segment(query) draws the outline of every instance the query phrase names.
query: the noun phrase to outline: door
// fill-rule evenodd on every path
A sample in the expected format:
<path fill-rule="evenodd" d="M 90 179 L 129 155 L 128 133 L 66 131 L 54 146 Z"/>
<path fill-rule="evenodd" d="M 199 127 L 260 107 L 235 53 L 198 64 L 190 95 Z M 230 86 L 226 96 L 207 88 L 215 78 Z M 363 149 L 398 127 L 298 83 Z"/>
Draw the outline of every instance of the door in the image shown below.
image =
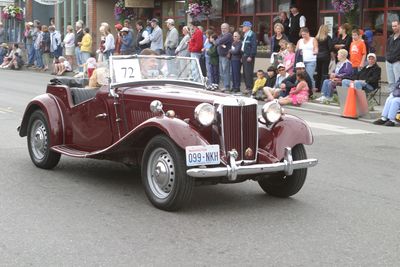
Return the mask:
<path fill-rule="evenodd" d="M 319 23 L 318 18 L 319 20 L 318 0 L 296 0 L 298 1 L 294 1 L 299 7 L 299 9 L 300 13 L 304 15 L 306 19 L 306 26 L 310 31 L 310 35 L 314 37 L 317 33 L 319 28 Z"/>

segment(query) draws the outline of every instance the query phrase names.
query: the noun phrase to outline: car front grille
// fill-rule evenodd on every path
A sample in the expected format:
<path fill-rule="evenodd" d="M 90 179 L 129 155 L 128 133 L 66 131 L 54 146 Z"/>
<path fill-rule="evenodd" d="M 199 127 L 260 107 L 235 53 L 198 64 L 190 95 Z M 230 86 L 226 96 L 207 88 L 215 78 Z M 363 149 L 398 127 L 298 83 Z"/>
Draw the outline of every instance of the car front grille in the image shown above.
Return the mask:
<path fill-rule="evenodd" d="M 238 152 L 238 156 L 237 161 L 252 161 L 256 160 L 258 136 L 257 115 L 257 107 L 256 103 L 251 105 L 243 106 L 223 106 L 222 111 L 222 146 L 227 156 L 228 152 L 234 149 Z M 252 151 L 252 156 L 245 156 L 247 150 L 248 152 Z"/>

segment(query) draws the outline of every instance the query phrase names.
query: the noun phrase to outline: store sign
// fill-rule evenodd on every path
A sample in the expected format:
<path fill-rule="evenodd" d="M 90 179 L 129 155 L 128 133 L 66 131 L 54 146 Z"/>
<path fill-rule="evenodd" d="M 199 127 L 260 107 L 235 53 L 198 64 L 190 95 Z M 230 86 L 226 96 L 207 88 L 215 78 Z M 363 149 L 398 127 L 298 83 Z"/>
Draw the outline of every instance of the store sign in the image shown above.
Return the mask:
<path fill-rule="evenodd" d="M 333 35 L 333 28 L 334 18 L 330 16 L 328 17 L 324 17 L 324 24 L 327 25 L 328 29 L 328 35 L 332 37 Z"/>
<path fill-rule="evenodd" d="M 154 8 L 154 0 L 125 0 L 125 6 L 127 7 L 144 8 Z"/>
<path fill-rule="evenodd" d="M 44 5 L 54 5 L 59 4 L 65 1 L 63 0 L 34 0 L 37 2 Z"/>
<path fill-rule="evenodd" d="M 14 0 L 1 0 L 0 2 L 0 6 L 8 6 L 10 4 L 14 4 Z"/>

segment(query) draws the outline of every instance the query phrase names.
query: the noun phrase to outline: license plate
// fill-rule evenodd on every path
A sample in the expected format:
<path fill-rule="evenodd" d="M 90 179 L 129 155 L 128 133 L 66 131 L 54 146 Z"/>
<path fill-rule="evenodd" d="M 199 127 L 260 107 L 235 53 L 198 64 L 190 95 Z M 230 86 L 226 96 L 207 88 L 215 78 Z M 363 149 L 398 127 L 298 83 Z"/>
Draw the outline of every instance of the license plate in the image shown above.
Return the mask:
<path fill-rule="evenodd" d="M 209 145 L 205 146 L 190 146 L 186 147 L 186 165 L 189 166 L 210 165 L 218 165 L 220 162 L 220 149 L 219 145 Z"/>

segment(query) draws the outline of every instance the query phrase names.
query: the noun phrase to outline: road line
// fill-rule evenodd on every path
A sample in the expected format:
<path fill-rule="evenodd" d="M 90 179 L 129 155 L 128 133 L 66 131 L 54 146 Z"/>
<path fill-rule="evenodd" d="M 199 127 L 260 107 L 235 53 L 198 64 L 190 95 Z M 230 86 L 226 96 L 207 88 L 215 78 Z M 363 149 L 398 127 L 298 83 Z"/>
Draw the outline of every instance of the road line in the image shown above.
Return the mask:
<path fill-rule="evenodd" d="M 312 128 L 320 129 L 330 131 L 348 135 L 367 134 L 377 134 L 377 132 L 369 131 L 358 129 L 347 128 L 347 127 L 330 124 L 322 123 L 311 122 L 307 121 L 308 125 Z"/>
<path fill-rule="evenodd" d="M 0 108 L 0 113 L 12 113 L 15 112 L 10 109 L 12 108 Z"/>

